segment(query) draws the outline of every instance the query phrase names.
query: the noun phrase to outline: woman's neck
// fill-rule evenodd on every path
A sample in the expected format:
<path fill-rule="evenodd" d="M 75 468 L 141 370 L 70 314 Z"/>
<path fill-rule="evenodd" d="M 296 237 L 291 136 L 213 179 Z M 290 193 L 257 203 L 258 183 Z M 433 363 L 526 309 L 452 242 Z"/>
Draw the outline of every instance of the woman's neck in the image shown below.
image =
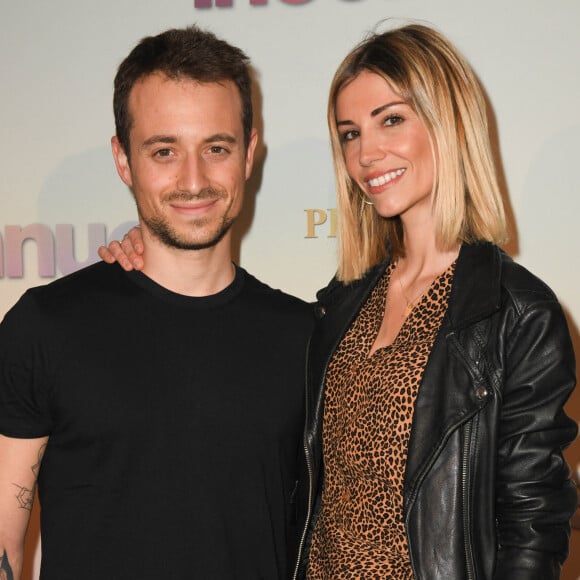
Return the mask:
<path fill-rule="evenodd" d="M 446 270 L 456 259 L 460 248 L 459 243 L 450 248 L 442 248 L 435 234 L 435 228 L 430 224 L 422 224 L 415 227 L 404 227 L 404 240 L 405 256 L 399 259 L 397 267 L 400 276 L 404 277 L 410 283 L 435 276 Z"/>

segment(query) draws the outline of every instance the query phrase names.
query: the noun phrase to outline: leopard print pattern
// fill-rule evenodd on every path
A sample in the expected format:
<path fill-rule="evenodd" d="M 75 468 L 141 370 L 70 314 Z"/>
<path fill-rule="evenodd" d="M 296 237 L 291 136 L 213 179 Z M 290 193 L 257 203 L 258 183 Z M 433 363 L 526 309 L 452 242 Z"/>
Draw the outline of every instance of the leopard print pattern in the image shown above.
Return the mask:
<path fill-rule="evenodd" d="M 413 578 L 408 551 L 403 514 L 403 484 L 415 399 L 430 352 L 446 311 L 455 268 L 453 264 L 436 279 L 408 315 L 392 344 L 369 354 L 382 322 L 389 280 L 396 265 L 390 266 L 373 291 L 332 357 L 327 373 L 323 427 L 323 446 L 325 473 L 321 510 L 314 529 L 307 576 L 308 580 L 381 579 L 405 580 Z"/>

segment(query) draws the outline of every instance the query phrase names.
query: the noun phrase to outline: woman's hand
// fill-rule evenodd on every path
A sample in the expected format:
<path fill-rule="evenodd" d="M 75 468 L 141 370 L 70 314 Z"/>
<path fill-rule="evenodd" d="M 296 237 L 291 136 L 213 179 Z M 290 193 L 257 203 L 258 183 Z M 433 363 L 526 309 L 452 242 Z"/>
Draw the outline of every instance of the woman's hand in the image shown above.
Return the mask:
<path fill-rule="evenodd" d="M 144 266 L 144 261 L 142 256 L 144 249 L 141 231 L 139 225 L 131 229 L 123 238 L 121 242 L 115 240 L 110 242 L 108 247 L 102 246 L 98 247 L 98 255 L 106 262 L 111 264 L 117 261 L 125 271 L 136 270 L 142 270 Z"/>

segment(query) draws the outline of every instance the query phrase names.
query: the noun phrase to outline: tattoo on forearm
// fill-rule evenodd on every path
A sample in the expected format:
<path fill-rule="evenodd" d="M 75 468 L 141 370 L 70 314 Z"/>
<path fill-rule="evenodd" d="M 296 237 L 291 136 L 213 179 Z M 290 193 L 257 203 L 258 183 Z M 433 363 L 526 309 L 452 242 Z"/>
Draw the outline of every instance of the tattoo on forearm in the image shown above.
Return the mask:
<path fill-rule="evenodd" d="M 33 504 L 34 498 L 35 488 L 29 489 L 20 485 L 13 483 L 14 486 L 18 488 L 18 492 L 15 496 L 19 504 L 20 508 L 32 511 Z"/>
<path fill-rule="evenodd" d="M 29 511 L 32 511 L 36 487 L 36 480 L 38 476 L 43 455 L 46 448 L 46 444 L 43 444 L 39 450 L 37 463 L 31 467 L 31 469 L 35 477 L 35 482 L 31 490 L 26 487 L 13 482 L 13 485 L 18 488 L 18 492 L 15 496 L 21 509 L 25 509 Z M 1 575 L 0 580 L 4 580 Z"/>
<path fill-rule="evenodd" d="M 0 558 L 0 580 L 14 580 L 13 572 L 8 561 L 7 555 L 5 550 L 3 554 Z"/>
<path fill-rule="evenodd" d="M 40 448 L 38 454 L 38 459 L 36 464 L 31 467 L 31 469 L 35 476 L 35 478 L 37 478 L 39 473 L 40 467 L 45 450 L 46 450 L 47 445 L 45 442 Z"/>

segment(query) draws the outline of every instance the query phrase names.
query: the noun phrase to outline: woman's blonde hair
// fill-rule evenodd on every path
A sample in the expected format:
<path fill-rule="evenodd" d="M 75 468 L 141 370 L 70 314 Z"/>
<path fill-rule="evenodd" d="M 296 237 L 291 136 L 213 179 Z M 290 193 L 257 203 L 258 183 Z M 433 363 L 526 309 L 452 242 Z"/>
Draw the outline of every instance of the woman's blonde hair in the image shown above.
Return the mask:
<path fill-rule="evenodd" d="M 399 217 L 381 218 L 370 205 L 363 204 L 364 194 L 347 173 L 341 142 L 337 128 L 336 101 L 341 89 L 365 70 L 382 76 L 400 96 L 410 105 L 423 121 L 431 139 L 435 164 L 435 176 L 432 197 L 438 247 L 447 250 L 462 242 L 489 241 L 502 244 L 506 238 L 505 216 L 490 145 L 485 102 L 481 88 L 471 67 L 447 39 L 438 32 L 426 26 L 413 24 L 371 36 L 354 48 L 341 63 L 332 81 L 328 107 L 328 118 L 336 179 L 339 226 L 339 255 L 338 278 L 346 283 L 359 278 L 370 268 L 389 255 L 393 259 L 404 256 L 403 228 Z"/>

